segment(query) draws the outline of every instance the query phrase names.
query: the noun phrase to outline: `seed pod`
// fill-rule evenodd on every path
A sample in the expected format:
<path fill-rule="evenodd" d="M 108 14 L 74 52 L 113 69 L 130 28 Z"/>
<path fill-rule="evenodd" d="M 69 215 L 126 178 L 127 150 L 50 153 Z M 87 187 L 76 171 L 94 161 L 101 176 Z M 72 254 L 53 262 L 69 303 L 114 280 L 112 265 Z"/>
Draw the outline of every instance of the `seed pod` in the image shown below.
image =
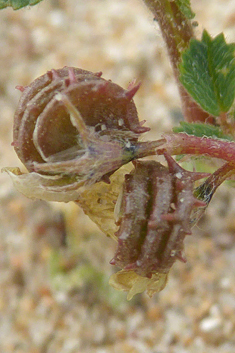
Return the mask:
<path fill-rule="evenodd" d="M 126 271 L 131 270 L 141 276 L 151 278 L 155 273 L 167 274 L 172 266 L 176 259 L 186 262 L 184 254 L 184 246 L 183 242 L 186 235 L 191 233 L 191 213 L 195 207 L 205 207 L 205 202 L 196 199 L 193 194 L 194 182 L 197 180 L 207 176 L 209 174 L 189 172 L 180 167 L 169 154 L 164 153 L 168 164 L 168 169 L 156 161 L 139 161 L 135 162 L 135 169 L 130 174 L 126 175 L 119 222 L 120 228 L 116 234 L 118 238 L 118 247 L 115 255 L 111 263 L 117 265 Z"/>
<path fill-rule="evenodd" d="M 27 196 L 49 200 L 62 201 L 76 200 L 79 196 L 78 190 L 81 186 L 95 183 L 101 180 L 109 182 L 109 176 L 122 165 L 136 158 L 151 154 L 153 143 L 138 142 L 139 135 L 149 129 L 139 122 L 136 109 L 132 98 L 140 86 L 131 84 L 129 88 L 125 90 L 116 84 L 101 78 L 101 73 L 93 73 L 81 69 L 64 67 L 63 69 L 49 71 L 26 87 L 18 87 L 23 93 L 15 114 L 14 125 L 14 139 L 13 144 L 17 154 L 30 173 L 24 175 L 17 169 L 7 169 L 17 188 Z"/>

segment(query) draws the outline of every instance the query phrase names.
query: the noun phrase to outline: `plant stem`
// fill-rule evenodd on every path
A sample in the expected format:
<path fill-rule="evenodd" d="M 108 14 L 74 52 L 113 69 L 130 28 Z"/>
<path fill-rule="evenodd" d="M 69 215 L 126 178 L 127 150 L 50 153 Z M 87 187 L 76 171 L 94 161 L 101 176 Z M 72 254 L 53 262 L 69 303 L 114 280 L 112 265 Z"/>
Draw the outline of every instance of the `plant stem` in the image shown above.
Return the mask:
<path fill-rule="evenodd" d="M 195 196 L 200 199 L 204 201 L 208 204 L 218 187 L 228 178 L 235 173 L 235 165 L 228 162 L 221 167 L 208 177 L 205 182 L 195 189 Z"/>
<path fill-rule="evenodd" d="M 147 6 L 152 12 L 154 16 L 154 19 L 158 21 L 162 34 L 164 40 L 166 44 L 173 69 L 174 75 L 176 79 L 181 99 L 184 118 L 186 121 L 191 122 L 201 121 L 202 122 L 213 123 L 213 118 L 206 112 L 194 101 L 192 99 L 179 80 L 179 72 L 178 65 L 181 59 L 182 52 L 189 46 L 190 39 L 194 37 L 192 26 L 190 20 L 186 18 L 184 14 L 183 14 L 175 1 L 165 0 L 143 0 Z"/>
<path fill-rule="evenodd" d="M 174 155 L 186 154 L 197 155 L 204 155 L 209 156 L 213 158 L 217 158 L 222 159 L 230 163 L 235 169 L 235 142 L 210 138 L 202 137 L 198 137 L 184 133 L 177 133 L 175 134 L 165 134 L 164 137 L 166 142 L 159 147 L 156 151 L 157 154 L 162 154 L 166 149 L 169 154 Z"/>
<path fill-rule="evenodd" d="M 194 196 L 198 199 L 204 202 L 205 202 L 205 206 L 201 207 L 199 207 L 193 210 L 191 218 L 191 222 L 192 226 L 195 225 L 204 213 L 218 187 L 228 178 L 232 176 L 235 172 L 235 165 L 228 162 L 218 169 L 212 174 L 200 185 L 194 190 Z"/>

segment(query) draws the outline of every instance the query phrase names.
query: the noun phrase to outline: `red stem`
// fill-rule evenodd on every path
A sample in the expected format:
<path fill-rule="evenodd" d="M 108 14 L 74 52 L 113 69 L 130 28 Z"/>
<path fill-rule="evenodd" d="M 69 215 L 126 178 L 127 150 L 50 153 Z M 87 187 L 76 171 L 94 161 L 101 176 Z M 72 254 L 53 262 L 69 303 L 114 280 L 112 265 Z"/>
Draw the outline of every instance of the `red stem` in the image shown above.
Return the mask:
<path fill-rule="evenodd" d="M 218 187 L 228 178 L 235 173 L 235 168 L 234 164 L 231 164 L 227 162 L 221 167 L 217 170 L 209 177 L 206 180 L 198 189 L 199 190 L 209 190 L 209 195 L 206 196 L 209 197 L 209 201 L 213 195 Z"/>
<path fill-rule="evenodd" d="M 157 154 L 163 154 L 164 151 L 167 150 L 169 154 L 174 155 L 186 154 L 197 155 L 205 155 L 209 156 L 213 158 L 217 158 L 222 159 L 229 162 L 235 167 L 235 142 L 210 138 L 202 137 L 198 137 L 184 133 L 178 133 L 174 134 L 167 134 L 163 136 L 166 142 L 159 147 L 156 151 Z"/>

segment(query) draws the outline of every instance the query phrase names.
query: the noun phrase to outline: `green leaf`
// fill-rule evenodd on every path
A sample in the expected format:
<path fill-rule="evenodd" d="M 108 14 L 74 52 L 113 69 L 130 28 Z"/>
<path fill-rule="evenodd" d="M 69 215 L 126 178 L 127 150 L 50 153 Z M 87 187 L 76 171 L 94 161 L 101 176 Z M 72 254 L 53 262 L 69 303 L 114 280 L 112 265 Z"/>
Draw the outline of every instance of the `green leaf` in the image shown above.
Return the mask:
<path fill-rule="evenodd" d="M 26 6 L 31 6 L 35 5 L 41 1 L 43 0 L 0 0 L 0 9 L 2 9 L 10 6 L 15 10 L 22 8 Z"/>
<path fill-rule="evenodd" d="M 190 4 L 190 0 L 176 0 L 176 4 L 177 4 L 181 11 L 187 19 L 191 19 L 194 18 L 195 14 L 192 12 Z"/>
<path fill-rule="evenodd" d="M 218 116 L 222 112 L 227 112 L 233 103 L 235 96 L 235 44 L 226 44 L 223 33 L 212 39 L 204 29 L 201 41 L 193 39 L 190 42 L 189 48 L 185 50 L 182 56 L 182 61 L 179 67 L 180 71 L 180 80 L 189 93 L 200 106 L 206 111 L 214 116 Z"/>
<path fill-rule="evenodd" d="M 190 123 L 181 121 L 179 127 L 175 127 L 173 128 L 173 132 L 178 133 L 182 132 L 199 137 L 206 137 L 224 139 L 228 140 L 233 141 L 233 138 L 229 136 L 224 134 L 222 130 L 219 127 L 208 124 L 196 123 Z"/>

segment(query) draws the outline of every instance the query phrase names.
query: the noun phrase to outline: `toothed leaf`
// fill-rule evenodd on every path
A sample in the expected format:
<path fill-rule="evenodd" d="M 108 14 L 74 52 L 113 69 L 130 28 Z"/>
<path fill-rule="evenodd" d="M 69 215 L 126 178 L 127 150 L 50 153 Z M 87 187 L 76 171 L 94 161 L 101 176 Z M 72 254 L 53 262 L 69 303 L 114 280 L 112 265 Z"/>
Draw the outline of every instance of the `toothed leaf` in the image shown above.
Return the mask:
<path fill-rule="evenodd" d="M 185 16 L 186 18 L 190 19 L 194 18 L 195 14 L 192 12 L 190 4 L 190 0 L 176 0 L 176 4 L 177 4 L 181 11 Z"/>
<path fill-rule="evenodd" d="M 35 5 L 41 1 L 43 0 L 0 0 L 0 9 L 2 9 L 10 6 L 15 10 L 22 8 L 26 6 L 31 6 Z"/>
<path fill-rule="evenodd" d="M 222 112 L 227 112 L 233 103 L 235 96 L 235 59 L 234 55 L 235 49 L 235 44 L 226 44 L 223 33 L 212 39 L 208 33 L 204 30 L 201 41 L 194 39 L 191 40 L 189 47 L 182 55 L 182 61 L 179 67 L 180 71 L 180 80 L 189 93 L 204 110 L 217 117 Z"/>
<path fill-rule="evenodd" d="M 180 126 L 176 127 L 173 128 L 173 132 L 178 133 L 182 132 L 199 137 L 207 137 L 223 139 L 229 140 L 233 141 L 233 138 L 229 136 L 224 134 L 222 130 L 219 127 L 207 124 L 197 123 L 193 123 L 183 122 L 184 121 L 180 122 Z"/>

